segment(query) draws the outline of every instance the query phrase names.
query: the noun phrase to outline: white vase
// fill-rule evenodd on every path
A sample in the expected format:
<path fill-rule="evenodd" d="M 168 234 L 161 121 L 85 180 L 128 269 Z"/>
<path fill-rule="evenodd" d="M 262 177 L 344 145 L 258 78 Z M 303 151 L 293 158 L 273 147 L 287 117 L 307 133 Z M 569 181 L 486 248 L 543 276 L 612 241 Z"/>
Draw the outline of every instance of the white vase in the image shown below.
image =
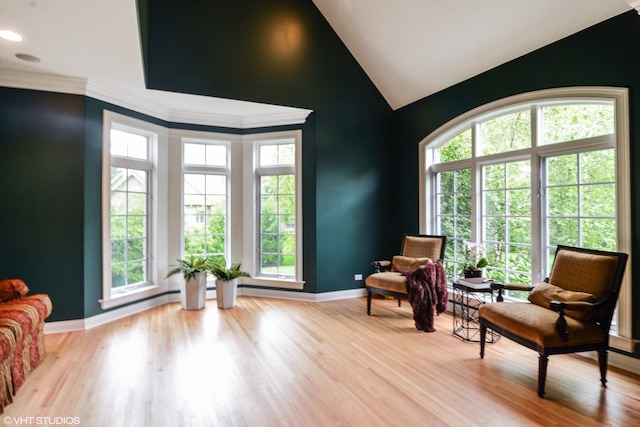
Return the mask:
<path fill-rule="evenodd" d="M 216 280 L 216 293 L 217 303 L 218 307 L 223 309 L 235 307 L 237 296 L 237 278 L 229 281 L 221 280 Z"/>
<path fill-rule="evenodd" d="M 181 290 L 181 300 L 182 308 L 186 310 L 198 310 L 204 308 L 206 300 L 206 281 L 207 275 L 205 271 L 200 273 L 196 273 L 195 277 L 188 280 L 183 281 L 183 287 Z"/>

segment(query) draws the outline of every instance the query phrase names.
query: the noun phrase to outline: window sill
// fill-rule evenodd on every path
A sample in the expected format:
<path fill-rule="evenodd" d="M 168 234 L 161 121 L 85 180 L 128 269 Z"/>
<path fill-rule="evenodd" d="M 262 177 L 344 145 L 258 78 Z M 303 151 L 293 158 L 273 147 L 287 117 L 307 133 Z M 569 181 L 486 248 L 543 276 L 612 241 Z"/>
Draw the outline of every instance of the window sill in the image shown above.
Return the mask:
<path fill-rule="evenodd" d="M 167 286 L 147 285 L 130 290 L 126 292 L 112 294 L 110 299 L 100 299 L 99 301 L 103 310 L 127 304 L 158 295 L 167 291 Z"/>

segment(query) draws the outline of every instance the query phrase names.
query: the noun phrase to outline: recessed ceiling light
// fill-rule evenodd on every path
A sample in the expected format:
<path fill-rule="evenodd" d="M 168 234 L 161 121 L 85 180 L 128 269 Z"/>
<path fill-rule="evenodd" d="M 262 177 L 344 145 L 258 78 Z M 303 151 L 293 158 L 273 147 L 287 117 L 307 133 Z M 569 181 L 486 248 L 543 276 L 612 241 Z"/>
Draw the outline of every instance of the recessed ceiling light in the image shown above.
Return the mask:
<path fill-rule="evenodd" d="M 15 56 L 19 59 L 29 62 L 41 62 L 41 59 L 35 56 L 27 54 L 21 53 L 17 53 Z"/>
<path fill-rule="evenodd" d="M 10 41 L 22 41 L 22 36 L 12 31 L 8 30 L 0 30 L 0 37 Z"/>

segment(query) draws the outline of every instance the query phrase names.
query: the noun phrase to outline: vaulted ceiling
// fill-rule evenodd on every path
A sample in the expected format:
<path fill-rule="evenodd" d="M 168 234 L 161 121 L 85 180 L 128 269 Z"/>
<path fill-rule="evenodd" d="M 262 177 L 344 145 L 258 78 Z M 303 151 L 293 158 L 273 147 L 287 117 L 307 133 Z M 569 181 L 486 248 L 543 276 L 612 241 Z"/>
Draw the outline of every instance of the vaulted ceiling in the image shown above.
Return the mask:
<path fill-rule="evenodd" d="M 475 1 L 463 0 L 313 0 L 316 5 L 392 108 L 397 109 L 499 65 L 638 6 L 639 0 L 540 0 L 530 1 L 494 0 Z M 211 122 L 250 127 L 251 118 L 284 114 L 296 110 L 286 107 L 164 92 L 145 89 L 135 0 L 88 1 L 84 0 L 0 0 L 0 30 L 12 30 L 24 36 L 20 43 L 0 39 L 0 84 L 17 87 L 37 87 L 43 74 L 60 84 L 77 79 L 86 81 L 86 87 L 105 100 L 117 99 L 134 107 L 141 106 L 160 118 L 175 120 L 194 115 L 210 117 Z M 27 54 L 38 58 L 40 63 L 18 59 L 15 54 Z"/>

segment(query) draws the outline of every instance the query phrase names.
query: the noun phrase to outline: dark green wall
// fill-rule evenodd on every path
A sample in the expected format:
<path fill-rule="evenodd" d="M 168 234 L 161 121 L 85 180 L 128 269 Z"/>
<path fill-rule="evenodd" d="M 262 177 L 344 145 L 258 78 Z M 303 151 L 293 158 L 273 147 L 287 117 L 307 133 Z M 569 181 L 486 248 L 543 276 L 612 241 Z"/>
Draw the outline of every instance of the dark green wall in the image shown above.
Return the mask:
<path fill-rule="evenodd" d="M 311 0 L 243 0 L 231 2 L 191 1 L 193 2 L 158 1 L 138 3 L 140 19 L 147 31 L 141 34 L 147 84 L 149 88 L 313 109 L 314 113 L 310 130 L 303 135 L 304 221 L 305 292 L 321 292 L 362 287 L 363 283 L 354 281 L 354 273 L 367 274 L 370 270 L 370 261 L 381 256 L 388 234 L 385 228 L 393 207 L 380 201 L 386 197 L 388 184 L 386 164 L 389 150 L 391 109 L 321 14 Z"/>
<path fill-rule="evenodd" d="M 631 165 L 640 163 L 640 152 L 638 148 L 640 131 L 640 17 L 635 11 L 630 11 L 461 83 L 396 111 L 394 115 L 394 132 L 396 144 L 394 151 L 394 187 L 403 189 L 397 193 L 396 203 L 403 203 L 405 209 L 398 211 L 394 223 L 418 225 L 418 143 L 437 128 L 461 114 L 481 105 L 509 96 L 548 88 L 578 86 L 612 86 L 629 88 L 631 153 Z M 640 172 L 632 167 L 632 219 L 640 212 Z M 634 225 L 632 232 L 632 251 L 637 254 L 640 249 L 640 229 Z M 640 307 L 640 286 L 634 284 L 634 307 Z M 634 315 L 634 331 L 640 330 L 640 311 Z M 640 268 L 628 264 L 634 278 L 640 277 Z M 404 227 L 396 227 L 396 234 Z"/>
<path fill-rule="evenodd" d="M 0 278 L 22 278 L 34 293 L 48 293 L 53 302 L 52 321 L 83 317 L 83 293 L 84 255 L 83 251 L 84 195 L 84 97 L 78 96 L 0 88 L 0 159 L 3 165 L 0 178 Z"/>

